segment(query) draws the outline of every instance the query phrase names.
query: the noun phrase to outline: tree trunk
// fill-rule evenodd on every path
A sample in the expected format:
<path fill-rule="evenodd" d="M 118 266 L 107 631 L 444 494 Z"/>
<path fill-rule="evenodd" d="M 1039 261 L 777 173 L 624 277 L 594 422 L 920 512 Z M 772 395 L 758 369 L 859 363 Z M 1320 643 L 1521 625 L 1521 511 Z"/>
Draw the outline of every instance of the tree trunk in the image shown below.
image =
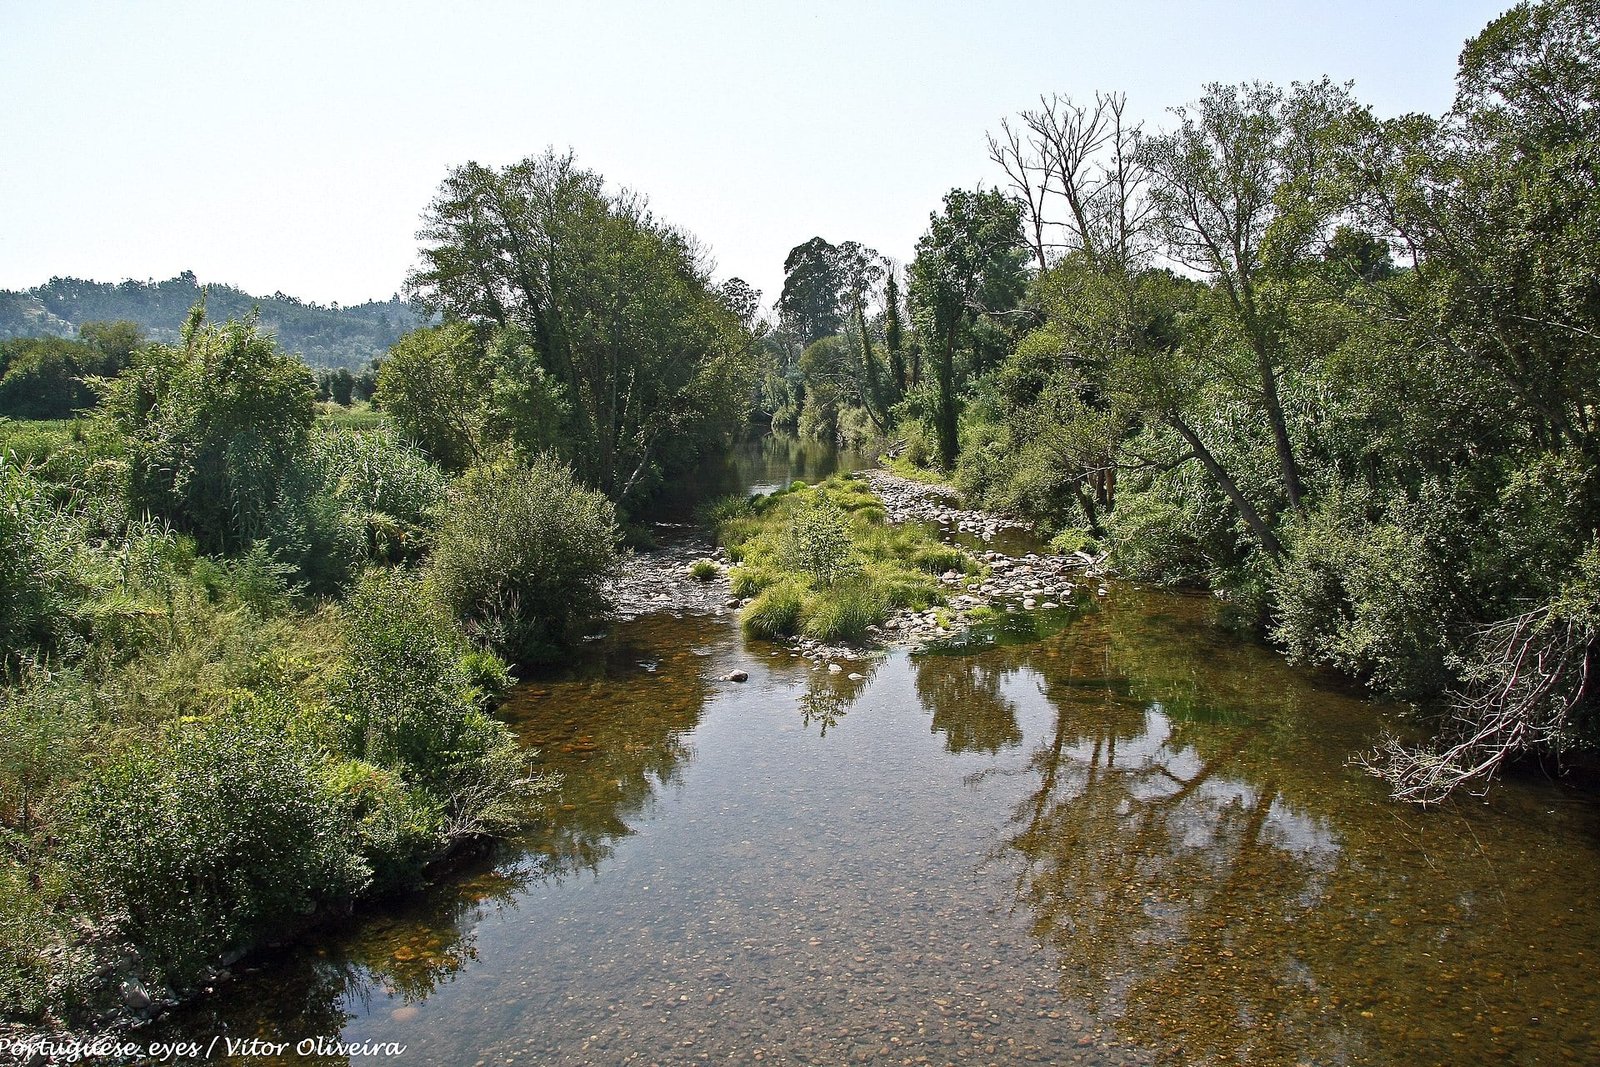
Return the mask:
<path fill-rule="evenodd" d="M 954 353 L 955 331 L 953 326 L 947 333 L 938 357 L 936 369 L 938 393 L 938 400 L 935 417 L 941 468 L 948 472 L 954 470 L 959 448 L 956 403 L 954 392 Z"/>
<path fill-rule="evenodd" d="M 1192 428 L 1187 425 L 1181 417 L 1175 414 L 1168 414 L 1167 421 L 1186 441 L 1201 463 L 1234 505 L 1270 558 L 1275 561 L 1282 558 L 1282 546 L 1254 506 L 1248 500 L 1232 477 L 1214 457 Z"/>

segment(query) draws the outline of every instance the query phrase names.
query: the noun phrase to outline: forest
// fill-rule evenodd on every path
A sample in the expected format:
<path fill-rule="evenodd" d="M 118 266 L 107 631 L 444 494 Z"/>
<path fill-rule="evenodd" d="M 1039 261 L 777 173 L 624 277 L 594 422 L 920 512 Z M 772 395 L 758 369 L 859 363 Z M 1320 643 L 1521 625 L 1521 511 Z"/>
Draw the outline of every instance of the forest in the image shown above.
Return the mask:
<path fill-rule="evenodd" d="M 754 427 L 870 450 L 903 474 L 950 482 L 970 505 L 1026 519 L 1061 552 L 1104 551 L 1119 578 L 1211 591 L 1241 632 L 1423 709 L 1435 739 L 1368 753 L 1397 798 L 1435 803 L 1519 760 L 1592 752 L 1600 732 L 1593 670 L 1600 660 L 1600 12 L 1593 0 L 1520 4 L 1465 44 L 1448 113 L 1379 118 L 1343 83 L 1208 85 L 1159 128 L 1131 121 L 1124 95 L 1045 96 L 989 133 L 994 186 L 950 190 L 905 258 L 815 236 L 792 248 L 772 313 L 740 278 L 716 282 L 700 243 L 566 152 L 450 169 L 425 212 L 405 301 L 336 311 L 179 280 L 110 286 L 64 280 L 0 299 L 33 315 L 0 350 L 0 728 L 0 1009 L 10 1021 L 58 1025 L 130 1007 L 128 984 L 176 999 L 249 949 L 427 879 L 455 854 L 514 828 L 547 780 L 494 708 L 510 685 L 566 655 L 605 616 L 604 582 L 664 491 Z M 760 565 L 770 634 L 811 626 L 859 638 L 867 616 L 816 601 L 791 570 L 832 566 L 783 548 L 793 529 L 844 530 L 835 506 L 801 490 L 767 509 L 791 530 L 764 529 L 739 501 L 723 504 L 736 549 Z M 911 604 L 933 604 L 926 573 L 954 565 L 947 550 L 875 528 L 869 570 Z"/>
<path fill-rule="evenodd" d="M 201 283 L 193 272 L 185 271 L 167 280 L 111 283 L 59 277 L 23 291 L 0 290 L 0 340 L 48 337 L 71 338 L 87 323 L 126 321 L 136 324 L 147 338 L 167 343 L 176 342 L 189 309 L 205 294 L 213 316 L 219 319 L 241 317 L 254 309 L 285 350 L 299 355 L 314 368 L 344 369 L 359 374 L 405 333 L 421 323 L 411 308 L 397 296 L 346 307 L 317 305 L 280 292 L 256 297 L 228 284 Z"/>

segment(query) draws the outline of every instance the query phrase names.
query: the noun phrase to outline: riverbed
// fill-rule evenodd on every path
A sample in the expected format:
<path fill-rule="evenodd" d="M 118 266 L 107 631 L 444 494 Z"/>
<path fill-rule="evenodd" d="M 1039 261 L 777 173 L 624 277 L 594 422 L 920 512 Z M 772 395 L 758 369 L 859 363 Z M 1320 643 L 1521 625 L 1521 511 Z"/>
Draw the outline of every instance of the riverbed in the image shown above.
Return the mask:
<path fill-rule="evenodd" d="M 1110 584 L 1049 612 L 1025 613 L 961 643 L 825 663 L 741 636 L 735 615 L 658 612 L 617 623 L 561 672 L 523 684 L 501 710 L 543 767 L 564 777 L 519 839 L 438 887 L 268 960 L 161 1026 L 164 1034 L 403 1043 L 408 1064 L 846 1063 L 1355 1064 L 1599 1063 L 1600 821 L 1593 801 L 1549 781 L 1517 780 L 1430 812 L 1397 806 L 1349 760 L 1408 723 L 1403 710 L 1301 669 L 1220 627 L 1212 600 Z M 785 485 L 797 466 L 773 443 L 743 458 L 747 489 Z M 804 475 L 818 477 L 839 460 L 807 456 Z M 291 1063 L 357 1062 L 335 1054 L 280 1058 Z"/>

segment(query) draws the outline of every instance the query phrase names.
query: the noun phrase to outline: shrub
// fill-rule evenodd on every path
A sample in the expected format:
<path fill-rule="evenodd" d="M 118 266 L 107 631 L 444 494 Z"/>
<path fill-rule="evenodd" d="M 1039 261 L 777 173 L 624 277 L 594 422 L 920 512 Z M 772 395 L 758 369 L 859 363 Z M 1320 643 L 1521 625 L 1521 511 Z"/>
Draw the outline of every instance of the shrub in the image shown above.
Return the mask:
<path fill-rule="evenodd" d="M 229 550 L 250 544 L 261 535 L 290 470 L 306 455 L 315 410 L 312 372 L 296 357 L 279 352 L 271 335 L 262 331 L 254 315 L 219 326 L 203 325 L 203 304 L 192 310 L 180 347 L 152 345 L 135 354 L 132 365 L 118 378 L 97 383 L 102 393 L 101 415 L 129 440 L 134 503 L 193 533 L 206 550 Z"/>
<path fill-rule="evenodd" d="M 368 571 L 353 590 L 341 610 L 345 658 L 337 703 L 343 719 L 343 751 L 351 757 L 399 770 L 411 781 L 436 785 L 448 778 L 462 751 L 468 712 L 474 709 L 469 680 L 461 665 L 467 645 L 444 609 L 414 573 L 398 569 L 392 572 Z"/>
<path fill-rule="evenodd" d="M 155 746 L 116 753 L 88 776 L 74 802 L 73 829 L 66 853 L 103 914 L 121 914 L 126 931 L 165 980 L 182 983 L 204 962 L 230 948 L 242 946 L 307 914 L 320 900 L 335 899 L 359 887 L 366 875 L 351 855 L 335 802 L 319 781 L 319 758 L 285 729 L 291 713 L 272 698 L 242 697 L 215 718 L 176 722 Z"/>
<path fill-rule="evenodd" d="M 1060 555 L 1070 555 L 1081 552 L 1091 555 L 1097 555 L 1101 549 L 1100 543 L 1089 531 L 1076 527 L 1068 527 L 1056 533 L 1049 543 L 1051 551 Z"/>
<path fill-rule="evenodd" d="M 854 551 L 847 517 L 839 505 L 825 495 L 815 494 L 804 497 L 795 504 L 782 536 L 780 559 L 784 566 L 801 571 L 823 585 L 830 585 L 859 572 L 860 562 Z"/>
<path fill-rule="evenodd" d="M 689 571 L 690 575 L 697 580 L 704 582 L 708 582 L 714 579 L 721 573 L 721 569 L 714 561 L 707 559 L 700 559 L 691 564 Z"/>
<path fill-rule="evenodd" d="M 57 611 L 59 585 L 65 580 L 68 559 L 66 548 L 71 539 L 63 518 L 51 504 L 42 485 L 28 472 L 0 454 L 0 648 L 7 656 L 24 646 L 45 643 L 52 632 L 52 620 Z"/>
<path fill-rule="evenodd" d="M 1420 697 L 1437 691 L 1445 683 L 1450 583 L 1428 541 L 1426 509 L 1403 504 L 1391 513 L 1391 521 L 1371 522 L 1335 491 L 1303 519 L 1286 529 L 1287 554 L 1271 583 L 1275 614 L 1270 633 L 1291 658 L 1334 667 L 1369 681 L 1375 687 L 1402 697 Z"/>
<path fill-rule="evenodd" d="M 530 465 L 477 468 L 465 475 L 454 490 L 439 526 L 430 572 L 435 587 L 472 636 L 515 663 L 531 663 L 552 659 L 576 637 L 581 627 L 606 607 L 600 580 L 616 566 L 618 537 L 615 510 L 605 496 L 577 485 L 570 471 L 550 457 L 540 457 Z"/>

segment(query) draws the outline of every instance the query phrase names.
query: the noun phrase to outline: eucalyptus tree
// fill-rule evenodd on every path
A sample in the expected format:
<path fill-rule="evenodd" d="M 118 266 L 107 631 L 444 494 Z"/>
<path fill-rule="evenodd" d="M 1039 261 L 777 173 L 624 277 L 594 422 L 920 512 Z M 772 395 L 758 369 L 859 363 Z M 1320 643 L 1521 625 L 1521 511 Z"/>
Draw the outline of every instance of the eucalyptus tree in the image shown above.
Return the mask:
<path fill-rule="evenodd" d="M 821 237 L 814 237 L 790 250 L 784 262 L 785 282 L 777 303 L 780 316 L 792 325 L 799 335 L 799 345 L 803 348 L 822 338 L 840 332 L 843 322 L 840 294 L 845 285 L 840 269 L 839 250 Z"/>
<path fill-rule="evenodd" d="M 953 190 L 945 195 L 943 211 L 931 214 L 929 228 L 918 243 L 916 257 L 909 270 L 913 318 L 934 363 L 933 419 L 941 466 L 952 469 L 959 452 L 958 427 L 959 407 L 957 371 L 958 346 L 975 325 L 1014 313 L 1025 289 L 1027 252 L 1018 205 L 1000 190 Z"/>
<path fill-rule="evenodd" d="M 860 361 L 857 391 L 863 407 L 879 431 L 887 429 L 890 421 L 889 409 L 892 402 L 882 368 L 873 350 L 867 311 L 869 302 L 885 274 L 879 253 L 852 241 L 845 241 L 838 246 L 835 253 L 836 268 L 841 284 L 842 301 L 851 317 L 859 348 Z"/>

